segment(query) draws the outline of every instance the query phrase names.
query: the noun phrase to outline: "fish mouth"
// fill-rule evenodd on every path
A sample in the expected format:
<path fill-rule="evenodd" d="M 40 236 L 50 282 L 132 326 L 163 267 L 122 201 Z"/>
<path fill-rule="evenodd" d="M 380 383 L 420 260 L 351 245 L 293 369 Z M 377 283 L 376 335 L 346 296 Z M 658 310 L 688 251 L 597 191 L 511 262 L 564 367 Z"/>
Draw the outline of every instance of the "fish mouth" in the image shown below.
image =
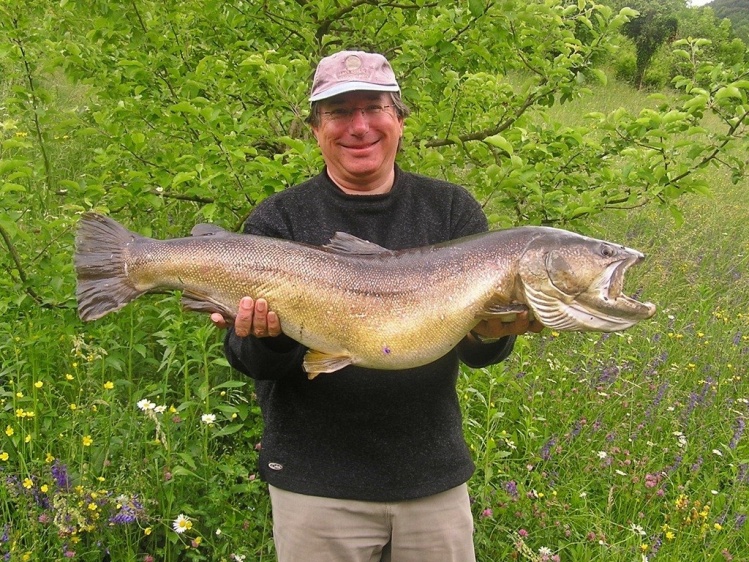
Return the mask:
<path fill-rule="evenodd" d="M 643 261 L 645 256 L 631 249 L 626 258 L 610 263 L 586 290 L 575 296 L 563 299 L 526 286 L 526 296 L 534 311 L 544 325 L 553 329 L 610 332 L 624 330 L 643 320 L 650 318 L 655 314 L 656 308 L 654 304 L 647 302 L 641 302 L 632 297 L 625 295 L 623 291 L 625 274 L 629 268 Z"/>

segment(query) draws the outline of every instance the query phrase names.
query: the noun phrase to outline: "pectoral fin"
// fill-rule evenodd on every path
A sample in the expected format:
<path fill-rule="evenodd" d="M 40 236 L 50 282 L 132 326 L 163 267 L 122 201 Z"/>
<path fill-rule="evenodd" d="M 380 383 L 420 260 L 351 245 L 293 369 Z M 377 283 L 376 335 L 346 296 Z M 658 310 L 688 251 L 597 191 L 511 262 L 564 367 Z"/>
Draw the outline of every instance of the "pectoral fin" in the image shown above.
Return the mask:
<path fill-rule="evenodd" d="M 190 291 L 184 291 L 182 296 L 181 303 L 185 309 L 197 312 L 208 313 L 212 313 L 216 312 L 221 314 L 227 320 L 232 320 L 236 315 L 236 310 L 231 310 L 224 305 L 213 300 L 210 296 Z"/>
<path fill-rule="evenodd" d="M 310 380 L 314 379 L 318 374 L 334 372 L 352 364 L 352 360 L 350 356 L 346 355 L 334 355 L 309 349 L 304 356 L 303 366 Z"/>
<path fill-rule="evenodd" d="M 521 304 L 489 303 L 476 317 L 482 320 L 498 319 L 502 322 L 512 322 L 516 320 L 518 314 L 523 312 L 528 311 L 529 315 L 529 319 L 533 320 L 533 312 L 528 306 Z"/>

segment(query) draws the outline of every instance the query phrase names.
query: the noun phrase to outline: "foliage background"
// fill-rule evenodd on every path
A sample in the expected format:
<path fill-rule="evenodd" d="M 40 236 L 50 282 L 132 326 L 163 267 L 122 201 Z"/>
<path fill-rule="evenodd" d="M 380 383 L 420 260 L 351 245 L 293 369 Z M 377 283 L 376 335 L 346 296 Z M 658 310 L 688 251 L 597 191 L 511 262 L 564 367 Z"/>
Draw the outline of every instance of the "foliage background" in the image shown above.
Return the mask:
<path fill-rule="evenodd" d="M 555 224 L 589 232 L 602 211 L 645 209 L 656 203 L 680 224 L 682 194 L 707 193 L 719 167 L 726 194 L 741 179 L 746 165 L 747 65 L 727 32 L 712 43 L 685 33 L 670 49 L 667 78 L 673 88 L 645 100 L 607 81 L 608 62 L 620 66 L 630 47 L 619 32 L 637 13 L 590 2 L 431 2 L 329 1 L 282 2 L 192 0 L 187 2 L 7 1 L 0 8 L 0 234 L 6 251 L 0 255 L 0 399 L 2 551 L 10 559 L 82 558 L 87 559 L 268 559 L 272 554 L 267 502 L 262 485 L 253 476 L 260 431 L 259 413 L 246 380 L 237 380 L 220 354 L 220 336 L 201 318 L 180 313 L 175 296 L 148 299 L 96 324 L 83 326 L 75 316 L 72 251 L 76 216 L 89 208 L 109 213 L 141 233 L 162 237 L 184 236 L 195 222 L 212 221 L 237 230 L 256 202 L 319 171 L 322 160 L 303 122 L 311 73 L 320 57 L 345 47 L 378 50 L 391 58 L 412 111 L 399 161 L 403 168 L 465 184 L 476 194 L 494 225 Z M 567 406 L 534 398 L 541 382 L 512 382 L 510 368 L 546 379 L 546 369 L 590 368 L 589 378 L 608 368 L 600 349 L 626 361 L 616 372 L 649 370 L 663 350 L 637 338 L 632 353 L 629 340 L 576 340 L 583 356 L 547 351 L 547 337 L 495 372 L 465 375 L 467 431 L 481 466 L 473 489 L 481 528 L 476 538 L 485 559 L 540 556 L 541 544 L 576 560 L 641 556 L 644 541 L 628 527 L 639 524 L 637 493 L 616 512 L 609 480 L 601 480 L 595 503 L 570 467 L 516 477 L 515 467 L 534 464 L 545 442 L 563 437 L 533 406 L 563 412 Z M 747 545 L 742 536 L 711 543 L 703 512 L 712 488 L 739 492 L 724 505 L 724 521 L 745 515 L 744 456 L 733 457 L 732 473 L 722 485 L 705 480 L 690 498 L 689 474 L 653 468 L 674 460 L 666 454 L 656 459 L 640 454 L 639 475 L 666 473 L 674 484 L 668 507 L 654 507 L 646 523 L 653 537 L 666 542 L 663 526 L 690 519 L 676 555 L 700 546 L 712 555 Z M 720 306 L 721 315 L 733 309 L 731 345 L 715 359 L 738 365 L 745 331 L 745 300 Z M 716 422 L 707 442 L 723 439 L 744 416 L 739 383 L 711 404 L 741 412 L 734 421 Z M 585 399 L 602 423 L 618 415 L 611 405 L 596 403 L 600 385 L 591 380 Z M 586 443 L 611 457 L 627 448 L 593 432 Z M 558 533 L 532 522 L 536 515 L 560 505 Z M 693 417 L 682 414 L 652 432 L 687 432 Z M 527 397 L 520 406 L 495 399 L 499 382 Z M 484 510 L 512 509 L 517 501 L 518 524 L 499 523 Z M 532 527 L 538 536 L 530 555 L 517 531 Z M 690 404 L 688 387 L 670 387 L 675 404 Z M 171 525 L 184 512 L 195 526 L 176 534 Z M 570 409 L 569 432 L 592 414 Z M 560 392 L 578 393 L 583 374 L 577 373 Z M 675 328 L 659 325 L 647 336 L 676 334 Z M 546 478 L 563 469 L 567 488 Z M 567 498 L 545 506 L 553 490 Z M 674 502 L 687 495 L 685 516 Z M 520 496 L 507 491 L 508 481 L 520 486 Z"/>

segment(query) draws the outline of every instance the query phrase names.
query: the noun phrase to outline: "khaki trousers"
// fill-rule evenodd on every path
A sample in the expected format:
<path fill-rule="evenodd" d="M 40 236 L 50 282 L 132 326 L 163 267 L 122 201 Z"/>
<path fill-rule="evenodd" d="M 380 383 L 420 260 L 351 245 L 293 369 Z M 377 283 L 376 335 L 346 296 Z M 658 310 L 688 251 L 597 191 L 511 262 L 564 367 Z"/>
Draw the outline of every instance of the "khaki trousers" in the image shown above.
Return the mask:
<path fill-rule="evenodd" d="M 473 523 L 467 488 L 464 484 L 458 487 L 429 497 L 399 502 L 371 502 L 335 499 L 298 494 L 269 486 L 274 526 L 274 539 L 279 562 L 475 562 L 473 539 Z"/>

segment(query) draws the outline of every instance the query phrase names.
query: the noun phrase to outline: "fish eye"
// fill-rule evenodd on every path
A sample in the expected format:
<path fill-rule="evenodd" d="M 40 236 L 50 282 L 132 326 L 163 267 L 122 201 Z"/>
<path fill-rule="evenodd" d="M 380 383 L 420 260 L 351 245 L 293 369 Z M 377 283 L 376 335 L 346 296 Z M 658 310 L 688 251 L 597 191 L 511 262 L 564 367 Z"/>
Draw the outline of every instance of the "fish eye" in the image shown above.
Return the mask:
<path fill-rule="evenodd" d="M 608 258 L 613 257 L 616 253 L 614 248 L 608 245 L 602 245 L 601 250 L 601 255 Z"/>

